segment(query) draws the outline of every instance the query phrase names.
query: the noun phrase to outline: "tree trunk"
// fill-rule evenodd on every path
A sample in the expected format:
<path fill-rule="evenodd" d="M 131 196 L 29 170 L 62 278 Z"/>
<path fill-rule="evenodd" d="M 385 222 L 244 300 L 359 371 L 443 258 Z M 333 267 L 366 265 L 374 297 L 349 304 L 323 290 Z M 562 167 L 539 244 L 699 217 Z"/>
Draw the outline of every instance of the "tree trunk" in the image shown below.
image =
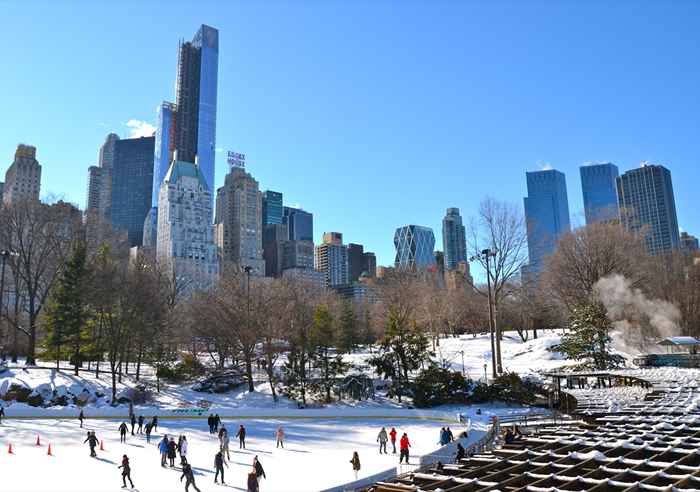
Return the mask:
<path fill-rule="evenodd" d="M 248 384 L 249 392 L 253 392 L 255 391 L 253 379 L 252 366 L 252 353 L 246 350 L 245 356 L 245 360 L 246 372 L 248 379 Z"/>
<path fill-rule="evenodd" d="M 34 296 L 30 296 L 29 303 L 29 338 L 28 343 L 27 356 L 25 365 L 36 365 L 35 353 L 36 347 L 36 321 L 35 302 Z"/>

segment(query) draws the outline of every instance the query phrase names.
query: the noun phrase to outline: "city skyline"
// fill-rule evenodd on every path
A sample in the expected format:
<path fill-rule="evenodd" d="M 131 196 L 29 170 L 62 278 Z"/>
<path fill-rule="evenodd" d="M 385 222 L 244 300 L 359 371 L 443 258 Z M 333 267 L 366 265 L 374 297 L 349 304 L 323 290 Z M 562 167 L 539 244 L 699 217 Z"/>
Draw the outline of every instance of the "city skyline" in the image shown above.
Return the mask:
<path fill-rule="evenodd" d="M 172 93 L 175 40 L 186 37 L 205 23 L 220 30 L 217 188 L 222 183 L 226 165 L 222 150 L 239 149 L 249 155 L 249 167 L 264 189 L 280 190 L 288 205 L 297 205 L 314 214 L 316 244 L 324 230 L 336 230 L 377 254 L 377 264 L 390 265 L 393 257 L 392 230 L 405 223 L 417 223 L 432 227 L 441 245 L 440 222 L 446 207 L 459 207 L 466 223 L 486 194 L 516 204 L 525 193 L 523 172 L 551 166 L 567 174 L 572 225 L 584 224 L 578 169 L 585 161 L 600 159 L 616 163 L 622 174 L 644 160 L 662 164 L 673 172 L 679 227 L 695 235 L 700 229 L 700 220 L 692 214 L 694 171 L 698 154 L 689 143 L 697 132 L 697 102 L 673 98 L 661 89 L 667 76 L 681 93 L 698 83 L 698 72 L 691 69 L 682 82 L 662 59 L 666 51 L 679 48 L 681 40 L 666 32 L 654 41 L 655 52 L 644 48 L 650 41 L 633 31 L 629 42 L 616 42 L 635 73 L 645 68 L 644 55 L 669 72 L 634 78 L 611 66 L 602 46 L 613 41 L 609 34 L 587 42 L 591 54 L 581 53 L 585 44 L 569 44 L 582 68 L 562 62 L 574 75 L 605 66 L 607 87 L 589 93 L 583 80 L 570 87 L 570 75 L 549 80 L 555 90 L 553 96 L 535 87 L 543 73 L 517 82 L 506 75 L 520 72 L 531 59 L 522 49 L 500 43 L 492 36 L 465 55 L 469 70 L 459 68 L 447 59 L 468 44 L 470 38 L 457 27 L 465 18 L 492 19 L 497 32 L 514 24 L 496 8 L 476 5 L 446 8 L 442 14 L 416 4 L 392 22 L 388 3 L 379 2 L 367 27 L 375 36 L 352 43 L 343 39 L 353 21 L 369 12 L 363 5 L 336 13 L 331 8 L 298 6 L 302 26 L 312 25 L 316 30 L 299 37 L 298 28 L 283 25 L 281 14 L 246 5 L 222 8 L 206 2 L 198 9 L 192 4 L 164 14 L 168 28 L 145 29 L 150 35 L 121 38 L 124 30 L 136 34 L 145 21 L 116 13 L 98 26 L 87 26 L 80 36 L 88 42 L 74 44 L 77 58 L 113 48 L 108 65 L 96 60 L 98 77 L 62 70 L 53 73 L 51 83 L 29 80 L 30 65 L 43 64 L 51 70 L 51 52 L 74 30 L 76 21 L 66 18 L 64 27 L 55 28 L 55 44 L 37 35 L 45 21 L 23 22 L 34 9 L 7 5 L 8 26 L 0 37 L 15 38 L 21 25 L 28 42 L 21 56 L 10 54 L 11 73 L 0 84 L 4 94 L 11 94 L 24 81 L 21 100 L 44 101 L 42 123 L 21 112 L 13 99 L 5 97 L 12 123 L 4 122 L 0 156 L 8 167 L 18 142 L 35 146 L 42 166 L 42 196 L 56 194 L 85 207 L 86 168 L 97 163 L 97 151 L 109 131 L 129 138 L 131 129 L 147 132 L 156 122 L 156 105 Z M 430 62 L 436 85 L 442 84 L 456 110 L 446 108 L 442 100 L 428 96 L 413 110 L 417 118 L 406 121 L 403 105 L 431 87 L 424 76 L 414 75 L 400 87 L 390 84 L 409 67 L 409 51 Z M 578 13 L 585 22 L 595 20 L 595 8 L 575 7 L 570 15 L 561 7 L 531 9 L 562 21 L 560 27 L 548 23 L 540 34 L 524 44 L 536 54 L 556 55 L 562 49 L 546 44 L 548 38 L 566 27 Z M 398 21 L 417 22 L 423 13 L 436 22 L 456 45 L 441 56 L 431 50 L 442 44 L 429 36 L 402 49 L 396 48 L 393 38 L 408 39 L 408 32 Z M 310 68 L 305 58 L 317 54 L 336 71 L 351 70 L 361 90 L 348 86 L 341 77 L 321 78 L 328 90 L 319 90 L 315 82 L 303 90 Z M 697 8 L 684 4 L 673 9 L 644 8 L 626 22 L 650 23 L 656 15 L 676 19 L 678 36 L 690 29 Z M 530 143 L 516 136 L 524 122 L 520 113 L 548 96 L 553 99 L 539 109 L 543 116 L 534 128 L 528 127 Z M 266 41 L 252 27 L 235 22 L 238 14 L 277 30 L 291 46 Z M 551 126 L 564 115 L 553 106 L 567 99 L 567 112 L 584 119 L 567 130 Z M 488 100 L 473 111 L 482 126 L 477 128 L 471 116 L 458 123 L 457 113 L 479 96 Z M 501 97 L 522 106 L 505 108 L 484 92 L 486 83 L 496 84 Z M 426 181 L 426 173 L 399 173 L 400 168 L 418 169 L 427 161 L 441 169 Z M 360 114 L 347 105 L 359 103 L 371 124 L 361 129 L 352 122 Z M 637 107 L 642 94 L 660 97 L 657 108 Z M 339 42 L 334 51 L 314 44 L 320 34 Z M 511 69 L 499 72 L 481 57 L 509 61 Z M 314 21 L 313 14 L 340 24 L 336 33 Z M 595 112 L 627 114 L 626 118 L 608 123 Z M 129 79 L 121 67 L 128 62 L 144 76 Z M 467 81 L 471 90 L 454 100 L 456 84 Z M 306 109 L 303 125 L 290 117 L 301 105 Z M 674 114 L 674 133 L 663 128 L 666 113 Z M 272 82 L 269 73 L 281 71 L 295 77 Z M 67 122 L 63 109 L 67 103 L 78 112 Z M 99 16 L 100 6 L 85 6 L 86 14 Z M 363 73 L 371 69 L 377 74 L 367 86 Z M 61 86 L 63 93 L 58 103 L 48 100 Z M 494 147 L 494 139 L 509 141 L 508 149 Z M 522 33 L 543 26 L 536 21 L 531 27 L 517 26 Z M 357 60 L 347 52 L 352 46 L 365 58 Z M 506 119 L 512 123 L 499 134 L 495 128 Z M 93 93 L 100 93 L 105 103 L 91 103 Z M 472 71 L 485 74 L 483 83 L 470 76 Z M 405 193 L 421 182 L 422 193 Z M 425 125 L 437 122 L 438 131 L 430 131 Z M 149 55 L 133 56 L 139 46 Z M 610 9 L 626 14 L 630 10 L 617 6 Z M 356 149 L 358 140 L 364 142 L 361 156 Z M 458 134 L 473 135 L 460 144 Z M 391 177 L 403 176 L 399 187 Z M 353 214 L 342 208 L 352 202 Z M 335 52 L 342 54 L 339 61 L 330 58 Z M 350 117 L 339 119 L 338 109 Z M 67 14 L 56 11 L 55 20 Z M 441 174 L 450 172 L 449 183 Z M 381 36 L 386 28 L 393 36 Z"/>

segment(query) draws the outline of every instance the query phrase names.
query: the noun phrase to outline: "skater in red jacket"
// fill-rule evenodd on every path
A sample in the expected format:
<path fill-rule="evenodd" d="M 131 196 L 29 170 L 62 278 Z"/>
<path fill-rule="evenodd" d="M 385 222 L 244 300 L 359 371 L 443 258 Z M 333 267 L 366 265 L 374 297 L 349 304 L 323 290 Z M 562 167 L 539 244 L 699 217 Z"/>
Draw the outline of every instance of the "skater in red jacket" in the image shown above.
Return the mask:
<path fill-rule="evenodd" d="M 402 463 L 405 456 L 406 464 L 410 463 L 409 462 L 409 448 L 411 447 L 409 439 L 405 432 L 400 439 L 400 463 Z"/>
<path fill-rule="evenodd" d="M 389 434 L 393 449 L 393 454 L 396 454 L 396 444 L 397 432 L 396 430 L 393 426 Z"/>

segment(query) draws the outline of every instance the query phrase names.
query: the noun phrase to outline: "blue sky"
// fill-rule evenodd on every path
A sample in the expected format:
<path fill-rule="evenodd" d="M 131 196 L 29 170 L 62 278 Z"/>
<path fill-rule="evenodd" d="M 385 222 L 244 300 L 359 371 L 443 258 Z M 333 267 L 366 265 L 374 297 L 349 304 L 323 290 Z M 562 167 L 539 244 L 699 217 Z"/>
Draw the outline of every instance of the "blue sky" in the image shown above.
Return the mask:
<path fill-rule="evenodd" d="M 697 196 L 700 118 L 700 2 L 588 1 L 274 1 L 257 2 L 199 1 L 0 1 L 0 58 L 3 67 L 0 84 L 0 171 L 10 164 L 17 142 L 35 145 L 43 168 L 42 189 L 84 206 L 87 167 L 96 163 L 98 148 L 109 130 L 128 137 L 130 120 L 155 125 L 155 109 L 160 101 L 173 99 L 178 39 L 190 39 L 202 22 L 220 29 L 219 97 L 217 147 L 247 153 L 248 168 L 265 188 L 284 192 L 286 204 L 299 205 L 314 213 L 316 238 L 328 231 L 343 231 L 346 242 L 358 242 L 377 253 L 380 265 L 393 262 L 393 229 L 408 223 L 432 226 L 441 249 L 440 223 L 447 207 L 458 206 L 466 221 L 486 195 L 522 205 L 526 171 L 551 166 L 566 173 L 572 222 L 582 222 L 582 203 L 578 166 L 587 161 L 613 161 L 624 171 L 645 160 L 663 164 L 672 170 L 680 226 L 691 233 L 700 233 Z M 218 154 L 217 184 L 227 171 L 224 154 Z"/>

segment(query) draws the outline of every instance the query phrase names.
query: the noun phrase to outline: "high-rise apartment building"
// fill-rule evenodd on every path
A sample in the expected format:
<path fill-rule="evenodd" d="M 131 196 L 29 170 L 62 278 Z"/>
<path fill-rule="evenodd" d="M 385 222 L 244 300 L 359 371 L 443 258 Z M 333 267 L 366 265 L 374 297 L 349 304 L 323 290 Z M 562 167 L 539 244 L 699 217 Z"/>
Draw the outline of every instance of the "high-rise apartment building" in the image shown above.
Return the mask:
<path fill-rule="evenodd" d="M 364 270 L 364 248 L 362 244 L 349 243 L 347 247 L 348 256 L 349 282 L 354 282 L 358 280 Z"/>
<path fill-rule="evenodd" d="M 100 147 L 98 159 L 98 166 L 101 170 L 102 180 L 99 186 L 99 193 L 100 197 L 98 207 L 95 211 L 100 216 L 106 218 L 110 218 L 111 214 L 112 192 L 112 172 L 114 160 L 114 156 L 116 143 L 119 139 L 118 135 L 114 133 L 109 133 Z"/>
<path fill-rule="evenodd" d="M 363 265 L 362 269 L 369 277 L 373 278 L 377 276 L 377 272 L 376 255 L 372 252 L 365 252 L 363 255 Z"/>
<path fill-rule="evenodd" d="M 252 273 L 261 276 L 265 274 L 265 263 L 263 257 L 262 228 L 262 195 L 259 190 L 258 182 L 241 167 L 234 166 L 226 177 L 224 185 L 217 191 L 216 216 L 215 221 L 217 230 L 216 239 L 222 261 L 236 264 L 243 268 L 247 266 L 252 268 Z"/>
<path fill-rule="evenodd" d="M 155 141 L 153 171 L 153 192 L 152 207 L 157 207 L 159 198 L 160 185 L 167 173 L 174 156 L 175 144 L 174 129 L 175 131 L 174 118 L 176 111 L 176 107 L 174 103 L 163 101 L 159 106 L 157 110 Z"/>
<path fill-rule="evenodd" d="M 619 210 L 617 192 L 616 180 L 619 174 L 618 167 L 611 163 L 601 163 L 581 166 L 580 171 L 585 214 L 587 224 L 591 224 L 597 222 L 607 222 L 619 220 Z"/>
<path fill-rule="evenodd" d="M 700 244 L 698 238 L 685 232 L 680 232 L 680 246 L 681 250 L 687 253 L 694 253 L 700 251 Z"/>
<path fill-rule="evenodd" d="M 432 228 L 415 225 L 407 225 L 396 229 L 394 237 L 394 243 L 396 251 L 395 262 L 395 267 L 400 270 L 408 270 L 412 271 L 422 269 L 427 269 L 436 266 L 434 252 L 435 240 Z"/>
<path fill-rule="evenodd" d="M 152 201 L 153 159 L 155 137 L 143 137 L 139 138 L 116 140 L 114 147 L 114 152 L 111 173 L 111 198 L 110 211 L 111 221 L 114 228 L 127 231 L 129 246 L 139 246 L 143 245 L 144 219 L 150 210 Z"/>
<path fill-rule="evenodd" d="M 526 273 L 536 275 L 541 271 L 544 259 L 555 251 L 557 240 L 564 234 L 570 231 L 570 224 L 568 200 L 565 175 L 557 170 L 544 170 L 526 173 L 528 196 L 524 198 L 525 217 L 527 229 L 529 264 L 526 269 Z"/>
<path fill-rule="evenodd" d="M 337 232 L 326 232 L 323 236 L 323 243 L 315 247 L 314 265 L 316 269 L 324 273 L 325 277 L 325 286 L 332 287 L 349 283 L 348 262 L 348 249 L 346 245 L 342 244 L 342 234 Z"/>
<path fill-rule="evenodd" d="M 90 166 L 88 169 L 88 181 L 86 197 L 86 205 L 85 209 L 87 213 L 97 213 L 100 209 L 102 190 L 104 183 L 103 176 L 104 178 L 103 170 L 101 167 L 95 166 Z"/>
<path fill-rule="evenodd" d="M 159 190 L 158 214 L 158 228 L 156 253 L 159 263 L 169 266 L 175 275 L 186 280 L 188 289 L 211 287 L 219 271 L 217 250 L 213 240 L 213 227 L 211 223 L 211 195 L 205 177 L 196 164 L 174 160 Z"/>
<path fill-rule="evenodd" d="M 263 212 L 263 225 L 274 224 L 282 224 L 283 208 L 283 197 L 282 193 L 269 190 L 267 190 L 262 194 Z"/>
<path fill-rule="evenodd" d="M 42 168 L 36 158 L 36 148 L 28 145 L 19 144 L 16 150 L 14 160 L 6 172 L 3 190 L 3 202 L 6 204 L 11 204 L 26 200 L 34 200 L 38 201 L 40 197 L 41 175 Z"/>
<path fill-rule="evenodd" d="M 444 252 L 444 265 L 445 269 L 450 270 L 456 269 L 459 263 L 467 260 L 466 243 L 466 234 L 461 215 L 458 208 L 448 208 L 445 216 L 442 222 L 443 246 Z"/>
<path fill-rule="evenodd" d="M 628 171 L 617 178 L 617 189 L 621 219 L 624 226 L 632 232 L 644 232 L 647 251 L 651 254 L 655 255 L 669 252 L 680 247 L 680 241 L 675 202 L 670 170 L 660 165 L 650 165 L 645 163 L 639 168 Z"/>
<path fill-rule="evenodd" d="M 283 207 L 283 213 L 282 222 L 288 226 L 289 238 L 291 240 L 302 240 L 313 241 L 313 214 L 297 208 L 287 207 Z"/>
<path fill-rule="evenodd" d="M 283 251 L 283 244 L 288 241 L 288 235 L 287 226 L 283 224 L 269 224 L 264 225 L 263 238 L 263 256 L 265 263 L 265 276 L 270 277 L 279 277 L 282 273 Z"/>
<path fill-rule="evenodd" d="M 315 254 L 313 242 L 309 241 L 295 241 L 290 240 L 282 242 L 282 270 L 291 269 L 314 269 L 314 256 Z"/>

